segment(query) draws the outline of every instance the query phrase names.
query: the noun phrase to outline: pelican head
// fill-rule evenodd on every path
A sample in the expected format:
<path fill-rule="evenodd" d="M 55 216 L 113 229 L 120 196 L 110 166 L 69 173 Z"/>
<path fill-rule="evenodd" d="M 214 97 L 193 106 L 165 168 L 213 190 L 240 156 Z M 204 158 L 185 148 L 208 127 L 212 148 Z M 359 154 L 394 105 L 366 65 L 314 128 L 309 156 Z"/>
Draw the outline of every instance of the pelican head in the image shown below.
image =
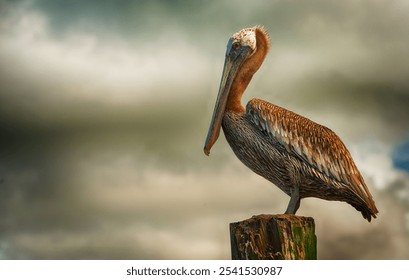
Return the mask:
<path fill-rule="evenodd" d="M 256 26 L 257 27 L 243 29 L 233 35 L 228 41 L 223 71 L 220 86 L 211 122 L 204 148 L 204 153 L 209 156 L 210 152 L 210 149 L 217 140 L 220 132 L 221 124 L 228 100 L 232 93 L 232 87 L 233 83 L 241 81 L 235 81 L 240 73 L 246 74 L 250 74 L 242 91 L 244 90 L 254 73 L 258 69 L 260 65 L 256 67 L 252 67 L 252 64 L 247 63 L 254 54 L 257 53 L 257 42 L 260 31 L 266 39 L 267 35 L 265 31 L 262 27 Z M 239 95 L 239 102 L 241 97 L 242 92 L 238 93 L 234 92 L 234 94 Z"/>

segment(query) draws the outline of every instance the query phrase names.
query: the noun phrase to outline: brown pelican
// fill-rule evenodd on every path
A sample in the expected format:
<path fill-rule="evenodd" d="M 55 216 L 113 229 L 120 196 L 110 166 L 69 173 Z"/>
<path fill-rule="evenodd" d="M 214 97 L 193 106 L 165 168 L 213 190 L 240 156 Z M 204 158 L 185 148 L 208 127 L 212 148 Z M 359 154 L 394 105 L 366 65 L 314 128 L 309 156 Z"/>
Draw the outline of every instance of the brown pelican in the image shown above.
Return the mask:
<path fill-rule="evenodd" d="M 295 214 L 300 205 L 300 199 L 307 197 L 316 197 L 321 199 L 343 201 L 348 203 L 361 212 L 364 218 L 370 221 L 378 212 L 372 197 L 348 150 L 338 136 L 331 130 L 293 112 L 259 99 L 250 100 L 245 109 L 241 103 L 241 98 L 247 86 L 265 58 L 270 46 L 270 40 L 264 28 L 257 26 L 252 28 L 246 28 L 234 34 L 228 41 L 223 72 L 213 115 L 204 148 L 205 155 L 209 155 L 211 148 L 216 141 L 222 126 L 227 141 L 238 158 L 250 169 L 273 183 L 291 197 L 285 214 Z"/>

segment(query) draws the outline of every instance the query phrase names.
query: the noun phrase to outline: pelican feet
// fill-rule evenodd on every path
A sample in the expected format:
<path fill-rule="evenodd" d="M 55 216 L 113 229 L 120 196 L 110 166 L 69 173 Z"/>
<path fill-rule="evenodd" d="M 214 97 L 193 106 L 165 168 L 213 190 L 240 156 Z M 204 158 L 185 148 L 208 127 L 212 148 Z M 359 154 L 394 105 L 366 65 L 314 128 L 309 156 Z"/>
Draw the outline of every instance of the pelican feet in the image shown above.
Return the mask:
<path fill-rule="evenodd" d="M 300 195 L 299 188 L 300 187 L 296 186 L 295 187 L 291 189 L 291 196 L 286 212 L 285 210 L 285 214 L 295 214 L 298 209 L 300 206 Z"/>

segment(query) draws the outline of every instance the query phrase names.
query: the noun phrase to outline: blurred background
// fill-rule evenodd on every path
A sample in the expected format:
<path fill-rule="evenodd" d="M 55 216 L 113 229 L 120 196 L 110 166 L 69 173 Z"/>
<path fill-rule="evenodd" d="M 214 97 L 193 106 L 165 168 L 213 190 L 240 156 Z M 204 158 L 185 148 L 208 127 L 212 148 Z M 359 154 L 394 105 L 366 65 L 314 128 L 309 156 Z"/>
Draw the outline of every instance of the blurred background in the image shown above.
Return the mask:
<path fill-rule="evenodd" d="M 57 0 L 9 1 L 0 0 L 0 259 L 230 259 L 229 223 L 245 219 L 257 214 L 283 213 L 290 198 L 275 186 L 252 172 L 238 161 L 222 135 L 208 158 L 203 154 L 203 146 L 219 85 L 227 41 L 232 34 L 242 28 L 263 25 L 270 34 L 272 45 L 269 55 L 245 93 L 243 102 L 258 97 L 297 112 L 334 130 L 345 142 L 373 195 L 380 213 L 378 218 L 369 223 L 348 204 L 311 198 L 303 200 L 298 214 L 315 217 L 319 259 L 409 259 L 409 2 L 404 0 L 388 1 L 258 1 L 142 1 L 120 0 L 65 1 Z"/>

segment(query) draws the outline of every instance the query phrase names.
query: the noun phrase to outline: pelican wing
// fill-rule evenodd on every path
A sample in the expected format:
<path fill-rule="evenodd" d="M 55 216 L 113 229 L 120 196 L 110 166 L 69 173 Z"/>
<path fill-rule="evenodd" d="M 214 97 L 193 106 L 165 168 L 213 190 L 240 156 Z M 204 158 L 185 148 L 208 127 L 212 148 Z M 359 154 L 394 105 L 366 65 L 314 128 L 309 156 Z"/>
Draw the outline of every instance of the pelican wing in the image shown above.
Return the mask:
<path fill-rule="evenodd" d="M 347 187 L 364 201 L 376 209 L 370 193 L 349 152 L 338 136 L 331 130 L 293 112 L 259 99 L 252 99 L 247 105 L 246 110 L 246 114 L 252 122 L 269 136 L 280 143 L 286 149 L 288 153 L 300 159 L 312 173 L 328 180 L 335 180 L 337 188 Z"/>

